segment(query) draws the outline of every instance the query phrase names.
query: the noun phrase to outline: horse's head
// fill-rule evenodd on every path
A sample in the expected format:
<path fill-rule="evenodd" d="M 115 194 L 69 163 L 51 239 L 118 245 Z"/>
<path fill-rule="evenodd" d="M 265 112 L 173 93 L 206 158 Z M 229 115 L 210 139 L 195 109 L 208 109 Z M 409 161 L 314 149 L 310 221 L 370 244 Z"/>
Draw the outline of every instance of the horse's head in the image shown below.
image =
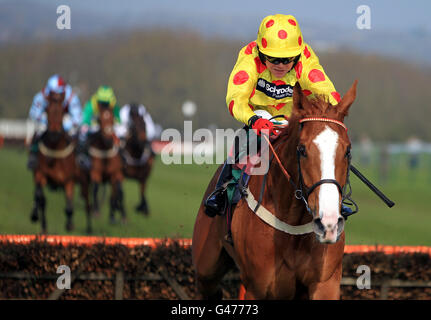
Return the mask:
<path fill-rule="evenodd" d="M 313 216 L 314 230 L 319 241 L 323 243 L 333 243 L 337 241 L 344 228 L 344 218 L 340 215 L 343 189 L 345 184 L 350 163 L 350 152 L 351 144 L 343 121 L 356 97 L 356 90 L 357 80 L 355 82 L 338 104 L 333 106 L 319 96 L 313 100 L 308 100 L 299 85 L 295 86 L 293 97 L 293 108 L 291 122 L 299 123 L 300 129 L 297 144 L 297 149 L 299 184 L 302 188 L 302 193 L 306 200 Z"/>
<path fill-rule="evenodd" d="M 134 140 L 135 142 L 136 143 L 143 146 L 146 142 L 147 138 L 146 133 L 146 126 L 145 121 L 143 118 L 139 113 L 139 106 L 135 104 L 131 104 L 130 107 L 129 116 L 130 114 L 129 130 L 130 138 Z"/>
<path fill-rule="evenodd" d="M 113 139 L 114 135 L 114 117 L 112 109 L 107 105 L 100 103 L 98 104 L 99 110 L 99 117 L 98 122 L 99 120 L 100 131 L 102 136 L 106 141 L 110 141 Z"/>
<path fill-rule="evenodd" d="M 48 105 L 46 109 L 48 124 L 48 128 L 47 130 L 50 134 L 53 139 L 56 136 L 60 137 L 60 136 L 63 131 L 63 118 L 65 111 L 63 105 L 64 97 L 64 93 L 61 94 L 57 93 L 51 92 L 48 97 Z"/>

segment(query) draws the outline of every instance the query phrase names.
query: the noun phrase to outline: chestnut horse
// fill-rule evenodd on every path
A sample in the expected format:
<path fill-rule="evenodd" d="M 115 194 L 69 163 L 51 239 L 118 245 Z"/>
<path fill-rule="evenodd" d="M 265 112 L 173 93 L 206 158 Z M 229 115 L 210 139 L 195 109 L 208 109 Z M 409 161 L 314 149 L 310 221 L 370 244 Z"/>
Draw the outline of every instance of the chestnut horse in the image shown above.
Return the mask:
<path fill-rule="evenodd" d="M 48 106 L 46 110 L 48 122 L 48 128 L 43 134 L 39 142 L 38 160 L 38 164 L 34 171 L 35 193 L 35 200 L 31 215 L 31 220 L 35 222 L 41 219 L 42 233 L 47 233 L 47 227 L 45 211 L 46 205 L 46 198 L 42 189 L 47 185 L 55 190 L 59 188 L 63 187 L 66 195 L 66 207 L 65 211 L 67 219 L 66 226 L 66 230 L 70 231 L 74 229 L 72 220 L 73 210 L 73 202 L 75 171 L 75 156 L 74 152 L 75 146 L 75 141 L 63 130 L 63 118 L 65 110 L 62 104 L 64 96 L 52 94 L 48 98 Z"/>
<path fill-rule="evenodd" d="M 218 216 L 211 218 L 204 213 L 204 206 L 202 201 L 194 227 L 192 253 L 198 290 L 204 299 L 215 299 L 223 297 L 219 283 L 225 273 L 235 264 L 239 268 L 246 299 L 339 299 L 345 239 L 344 230 L 344 219 L 340 214 L 343 191 L 350 163 L 350 142 L 343 120 L 356 96 L 356 81 L 338 104 L 334 107 L 320 97 L 308 101 L 298 84 L 294 87 L 292 112 L 288 127 L 282 130 L 273 145 L 273 153 L 280 161 L 271 161 L 267 177 L 255 175 L 250 177 L 246 199 L 241 199 L 234 211 L 231 225 L 232 245 L 224 239 L 227 232 L 226 216 Z M 264 193 L 259 211 L 253 211 L 263 183 Z M 204 196 L 204 200 L 214 188 L 220 168 L 218 169 Z"/>
<path fill-rule="evenodd" d="M 141 212 L 145 215 L 149 215 L 149 210 L 145 195 L 146 183 L 152 169 L 154 158 L 154 154 L 151 148 L 151 143 L 147 140 L 145 119 L 138 113 L 137 105 L 131 105 L 130 114 L 130 123 L 124 149 L 121 151 L 124 163 L 124 175 L 128 178 L 134 179 L 138 181 L 140 189 L 140 195 L 141 199 L 140 203 L 136 208 L 137 212 Z"/>
<path fill-rule="evenodd" d="M 120 211 L 123 223 L 126 223 L 126 215 L 123 202 L 123 197 L 122 182 L 124 177 L 122 171 L 122 161 L 119 152 L 119 142 L 114 132 L 114 116 L 112 110 L 108 107 L 99 107 L 99 130 L 89 137 L 89 154 L 91 158 L 91 162 L 90 177 L 93 188 L 93 209 L 96 214 L 99 214 L 99 205 L 97 195 L 100 183 L 110 183 L 111 187 L 110 208 L 110 221 L 113 225 L 116 222 L 114 214 L 116 210 Z"/>

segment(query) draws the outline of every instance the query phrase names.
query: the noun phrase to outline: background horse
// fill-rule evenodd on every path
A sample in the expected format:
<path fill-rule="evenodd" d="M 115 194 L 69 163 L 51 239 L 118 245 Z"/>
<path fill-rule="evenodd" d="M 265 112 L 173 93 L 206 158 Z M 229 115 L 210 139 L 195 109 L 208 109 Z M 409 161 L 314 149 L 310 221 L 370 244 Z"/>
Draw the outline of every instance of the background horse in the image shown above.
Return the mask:
<path fill-rule="evenodd" d="M 115 224 L 115 210 L 119 210 L 121 214 L 123 223 L 126 223 L 126 215 L 123 202 L 123 197 L 122 183 L 123 179 L 122 166 L 122 161 L 119 153 L 118 140 L 114 133 L 114 116 L 112 110 L 108 107 L 99 107 L 99 122 L 100 130 L 89 137 L 89 152 L 91 159 L 90 179 L 93 186 L 93 210 L 97 215 L 99 212 L 99 206 L 97 194 L 100 184 L 109 182 L 111 186 L 110 209 L 110 222 Z"/>
<path fill-rule="evenodd" d="M 48 184 L 54 190 L 63 186 L 66 197 L 66 207 L 65 211 L 67 219 L 66 226 L 66 230 L 70 232 L 74 228 L 72 220 L 73 210 L 74 177 L 75 173 L 75 155 L 74 153 L 75 143 L 72 139 L 63 129 L 63 117 L 65 110 L 62 104 L 64 96 L 57 94 L 51 94 L 48 98 L 49 105 L 46 109 L 48 124 L 48 128 L 43 134 L 39 142 L 38 160 L 38 164 L 34 171 L 34 181 L 36 186 L 34 198 L 35 200 L 30 219 L 34 222 L 38 221 L 41 215 L 42 234 L 47 232 L 47 227 L 45 211 L 46 205 L 46 198 L 43 191 L 44 186 Z"/>
<path fill-rule="evenodd" d="M 153 165 L 154 157 L 151 147 L 151 143 L 147 140 L 145 119 L 139 114 L 138 106 L 132 104 L 130 107 L 130 123 L 124 149 L 122 151 L 122 155 L 124 162 L 124 174 L 126 177 L 134 179 L 138 181 L 140 188 L 141 203 L 136 207 L 136 210 L 148 216 L 149 212 L 148 205 L 145 196 L 146 183 L 151 171 Z"/>
<path fill-rule="evenodd" d="M 282 131 L 274 146 L 281 163 L 272 160 L 266 181 L 263 176 L 250 176 L 248 196 L 253 195 L 258 198 L 263 183 L 265 192 L 260 205 L 271 212 L 271 217 L 280 221 L 273 226 L 262 221 L 249 207 L 244 198 L 236 205 L 231 224 L 233 246 L 224 240 L 227 230 L 226 217 L 218 216 L 211 218 L 205 215 L 202 201 L 194 227 L 192 253 L 198 289 L 205 299 L 221 298 L 222 294 L 219 283 L 223 276 L 235 263 L 239 268 L 242 282 L 246 290 L 245 299 L 339 299 L 345 239 L 344 232 L 344 220 L 340 214 L 343 187 L 346 181 L 350 163 L 350 142 L 342 122 L 356 96 L 356 81 L 336 107 L 320 98 L 310 101 L 303 94 L 298 83 L 295 87 L 293 98 L 293 111 L 287 128 Z M 303 234 L 289 234 L 275 228 L 281 224 L 289 224 L 293 229 L 304 228 L 308 231 Z M 203 199 L 214 189 L 220 167 L 212 180 Z M 298 189 L 302 190 L 304 200 L 299 197 Z M 321 118 L 331 119 L 325 123 Z M 281 166 L 285 166 L 285 174 Z M 286 178 L 290 174 L 290 182 Z"/>

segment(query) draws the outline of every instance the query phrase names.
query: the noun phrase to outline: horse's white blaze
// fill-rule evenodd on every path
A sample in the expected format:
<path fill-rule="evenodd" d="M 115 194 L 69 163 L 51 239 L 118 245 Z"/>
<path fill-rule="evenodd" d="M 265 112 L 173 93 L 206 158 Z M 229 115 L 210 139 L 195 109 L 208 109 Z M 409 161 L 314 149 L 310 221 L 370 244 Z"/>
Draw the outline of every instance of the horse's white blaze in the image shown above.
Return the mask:
<path fill-rule="evenodd" d="M 320 152 L 321 170 L 321 179 L 335 179 L 335 158 L 338 141 L 338 134 L 333 130 L 327 126 L 313 141 L 317 146 Z M 325 183 L 320 185 L 319 198 L 319 214 L 322 224 L 330 230 L 326 232 L 330 232 L 332 228 L 335 233 L 340 211 L 339 204 L 339 192 L 335 184 Z"/>

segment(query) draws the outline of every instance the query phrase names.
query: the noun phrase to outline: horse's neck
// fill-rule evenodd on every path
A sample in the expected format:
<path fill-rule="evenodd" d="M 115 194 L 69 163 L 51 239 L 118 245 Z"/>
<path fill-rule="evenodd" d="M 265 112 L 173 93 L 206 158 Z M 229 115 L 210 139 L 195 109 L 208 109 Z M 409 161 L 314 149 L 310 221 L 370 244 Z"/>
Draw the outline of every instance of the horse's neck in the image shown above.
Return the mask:
<path fill-rule="evenodd" d="M 144 121 L 141 119 L 135 120 L 131 119 L 131 124 L 128 129 L 129 133 L 129 136 L 126 142 L 126 148 L 130 155 L 136 158 L 139 158 L 142 154 L 145 148 L 145 144 L 141 143 L 139 139 L 139 134 L 141 131 L 139 130 L 145 130 L 145 127 L 142 127 L 140 121 Z"/>
<path fill-rule="evenodd" d="M 144 145 L 143 147 L 139 142 L 137 135 L 136 134 L 131 136 L 129 136 L 131 137 L 127 140 L 125 149 L 127 150 L 132 157 L 139 158 L 141 155 L 144 149 Z"/>
<path fill-rule="evenodd" d="M 63 131 L 57 133 L 59 136 L 55 139 L 53 139 L 53 134 L 56 134 L 56 132 L 53 132 L 49 130 L 47 130 L 43 135 L 41 139 L 41 140 L 45 146 L 50 148 L 55 149 L 61 148 L 67 145 L 70 141 L 70 140 L 64 130 L 61 130 Z"/>
<path fill-rule="evenodd" d="M 270 191 L 267 196 L 271 197 L 270 201 L 272 202 L 275 210 L 274 214 L 279 218 L 284 221 L 291 224 L 299 224 L 304 223 L 304 219 L 307 220 L 305 208 L 303 203 L 295 198 L 295 189 L 286 177 L 275 158 L 274 158 L 271 165 L 268 182 Z M 299 140 L 299 131 L 293 129 L 284 146 L 282 142 L 275 145 L 276 152 L 279 157 L 282 164 L 290 176 L 291 181 L 298 187 L 298 170 L 296 150 Z"/>
<path fill-rule="evenodd" d="M 46 109 L 47 111 L 48 129 L 50 125 L 55 125 L 62 126 L 64 113 L 63 105 L 58 103 L 49 102 L 49 103 Z"/>
<path fill-rule="evenodd" d="M 112 148 L 113 146 L 113 139 L 110 140 L 104 137 L 101 131 L 99 130 L 97 133 L 96 132 L 90 142 L 90 145 L 96 148 L 103 150 L 107 150 Z"/>

